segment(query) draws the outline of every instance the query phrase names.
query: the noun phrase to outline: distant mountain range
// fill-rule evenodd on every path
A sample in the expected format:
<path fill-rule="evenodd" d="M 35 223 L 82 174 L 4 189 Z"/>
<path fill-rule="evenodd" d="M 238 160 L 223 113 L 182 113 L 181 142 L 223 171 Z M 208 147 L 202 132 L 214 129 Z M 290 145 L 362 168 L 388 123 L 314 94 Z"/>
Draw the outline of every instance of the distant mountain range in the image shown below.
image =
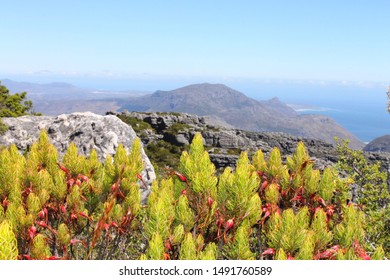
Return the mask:
<path fill-rule="evenodd" d="M 323 140 L 329 143 L 334 143 L 334 137 L 350 140 L 350 146 L 357 149 L 363 148 L 364 144 L 352 134 L 329 117 L 321 115 L 300 115 L 294 110 L 276 98 L 265 101 L 258 101 L 248 97 L 240 92 L 221 84 L 211 84 L 207 83 L 191 85 L 170 91 L 157 91 L 153 93 L 128 91 L 127 92 L 99 91 L 91 89 L 81 89 L 71 85 L 62 83 L 40 84 L 14 82 L 10 80 L 1 81 L 13 92 L 28 91 L 28 97 L 34 102 L 35 110 L 50 115 L 80 111 L 90 111 L 102 114 L 108 111 L 121 111 L 125 110 L 147 112 L 181 112 L 204 116 L 213 117 L 234 127 L 250 131 L 265 132 L 284 132 L 296 136 Z"/>
<path fill-rule="evenodd" d="M 150 92 L 136 91 L 113 91 L 82 88 L 77 87 L 71 84 L 58 82 L 42 84 L 25 82 L 19 82 L 8 79 L 4 79 L 0 81 L 4 85 L 13 93 L 28 92 L 27 98 L 33 101 L 35 111 L 40 112 L 46 115 L 50 115 L 54 116 L 59 114 L 85 111 L 89 111 L 100 114 L 105 114 L 105 112 L 112 110 L 116 110 L 120 108 L 117 101 L 119 99 L 128 98 L 150 94 Z"/>
<path fill-rule="evenodd" d="M 349 139 L 351 147 L 359 149 L 365 145 L 352 134 L 329 117 L 321 115 L 300 115 L 290 107 L 276 98 L 266 101 L 258 101 L 248 97 L 240 92 L 221 84 L 211 84 L 205 83 L 192 85 L 169 91 L 156 91 L 155 93 L 126 101 L 124 99 L 120 110 L 155 112 L 183 112 L 203 116 L 214 116 L 237 128 L 250 131 L 265 132 L 284 132 L 296 136 L 323 140 L 333 144 L 335 136 L 341 139 Z"/>

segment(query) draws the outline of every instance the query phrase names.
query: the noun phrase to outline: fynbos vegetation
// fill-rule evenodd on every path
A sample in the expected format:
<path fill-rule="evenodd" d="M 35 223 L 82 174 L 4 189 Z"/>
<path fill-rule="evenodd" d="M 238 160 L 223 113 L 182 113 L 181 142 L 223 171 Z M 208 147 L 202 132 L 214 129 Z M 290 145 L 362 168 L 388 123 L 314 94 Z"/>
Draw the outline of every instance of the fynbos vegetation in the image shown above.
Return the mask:
<path fill-rule="evenodd" d="M 246 153 L 242 153 L 234 171 L 228 168 L 218 177 L 215 172 L 215 168 L 204 148 L 200 133 L 195 136 L 189 150 L 182 153 L 178 169 L 169 171 L 168 176 L 159 182 L 155 181 L 146 205 L 141 204 L 140 187 L 143 183 L 139 174 L 143 168 L 139 141 L 135 141 L 129 155 L 123 147 L 119 147 L 114 157 L 108 157 L 104 163 L 99 162 L 95 151 L 87 158 L 79 155 L 75 146 L 71 145 L 60 163 L 56 151 L 43 131 L 39 140 L 24 157 L 13 146 L 0 152 L 0 259 L 223 259 L 382 259 L 385 253 L 380 245 L 374 249 L 367 244 L 365 215 L 359 206 L 348 202 L 351 179 L 341 179 L 335 169 L 329 168 L 322 172 L 315 170 L 303 144 L 299 144 L 294 155 L 282 163 L 279 150 L 274 148 L 267 161 L 261 151 L 257 151 L 251 161 Z"/>

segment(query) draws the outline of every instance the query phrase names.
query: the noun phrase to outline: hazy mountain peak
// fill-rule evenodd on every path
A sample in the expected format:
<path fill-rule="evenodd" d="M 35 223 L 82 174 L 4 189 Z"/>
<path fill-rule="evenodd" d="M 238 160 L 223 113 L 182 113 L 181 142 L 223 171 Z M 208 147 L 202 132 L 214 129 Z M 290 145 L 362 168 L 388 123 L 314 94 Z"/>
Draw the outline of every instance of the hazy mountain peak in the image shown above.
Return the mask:
<path fill-rule="evenodd" d="M 200 83 L 202 84 L 194 84 L 169 91 L 158 91 L 151 95 L 123 104 L 122 109 L 127 109 L 131 111 L 168 112 L 183 112 L 203 116 L 211 116 L 218 117 L 234 127 L 252 131 L 283 132 L 298 136 L 320 139 L 333 143 L 333 137 L 337 136 L 341 139 L 350 139 L 353 147 L 361 148 L 364 145 L 354 136 L 332 120 L 323 116 L 318 115 L 308 116 L 310 115 L 300 116 L 291 108 L 277 98 L 273 98 L 266 101 L 258 101 L 246 96 L 242 93 L 227 86 L 222 84 Z"/>
<path fill-rule="evenodd" d="M 201 84 L 193 84 L 183 87 L 170 91 L 171 92 L 175 94 L 197 94 L 200 96 L 206 95 L 209 98 L 215 98 L 231 96 L 232 97 L 243 97 L 248 98 L 242 93 L 227 86 L 223 84 L 199 83 Z"/>

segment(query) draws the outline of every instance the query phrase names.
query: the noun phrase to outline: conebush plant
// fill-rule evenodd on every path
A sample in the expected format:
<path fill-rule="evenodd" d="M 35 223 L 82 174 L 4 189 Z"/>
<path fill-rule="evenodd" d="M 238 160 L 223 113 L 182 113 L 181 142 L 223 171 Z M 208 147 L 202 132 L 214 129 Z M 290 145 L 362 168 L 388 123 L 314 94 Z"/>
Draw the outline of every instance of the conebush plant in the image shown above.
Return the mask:
<path fill-rule="evenodd" d="M 383 259 L 386 251 L 380 246 L 368 246 L 366 236 L 366 214 L 356 205 L 349 202 L 351 179 L 347 178 L 342 179 L 334 168 L 328 168 L 321 172 L 315 169 L 303 143 L 299 143 L 294 154 L 283 162 L 279 151 L 276 147 L 266 159 L 262 151 L 257 151 L 251 160 L 245 152 L 240 154 L 236 169 L 226 168 L 219 177 L 206 151 L 200 133 L 195 136 L 188 151 L 183 151 L 177 171 L 171 169 L 165 178 L 153 183 L 147 203 L 142 206 L 140 188 L 143 184 L 140 174 L 143 168 L 140 140 L 135 140 L 129 153 L 120 145 L 114 156 L 108 156 L 104 162 L 100 162 L 94 150 L 88 158 L 79 154 L 75 145 L 71 144 L 60 162 L 56 148 L 50 143 L 46 132 L 42 133 L 27 155 L 20 155 L 14 145 L 0 152 L 0 259 L 139 259 L 186 260 L 239 259 L 243 260 L 268 259 Z"/>

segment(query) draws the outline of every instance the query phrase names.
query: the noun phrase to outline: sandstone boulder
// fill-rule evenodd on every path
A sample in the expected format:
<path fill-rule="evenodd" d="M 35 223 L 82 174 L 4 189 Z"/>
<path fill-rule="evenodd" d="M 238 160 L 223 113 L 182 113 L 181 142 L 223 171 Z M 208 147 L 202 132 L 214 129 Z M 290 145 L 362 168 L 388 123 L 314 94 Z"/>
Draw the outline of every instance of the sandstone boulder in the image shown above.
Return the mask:
<path fill-rule="evenodd" d="M 0 136 L 0 145 L 7 146 L 14 144 L 22 152 L 27 150 L 38 138 L 40 131 L 44 129 L 47 131 L 51 141 L 58 151 L 61 158 L 63 156 L 71 142 L 75 143 L 80 153 L 87 156 L 93 148 L 97 151 L 100 160 L 104 160 L 109 155 L 113 155 L 117 147 L 121 144 L 128 150 L 130 149 L 134 140 L 137 136 L 132 128 L 113 115 L 103 116 L 88 112 L 82 113 L 63 114 L 56 117 L 44 116 L 26 116 L 15 118 L 3 118 L 3 122 L 10 128 L 4 135 Z M 156 177 L 152 164 L 142 148 L 141 152 L 144 163 L 144 168 L 142 176 L 149 188 L 141 190 L 144 202 L 150 190 L 151 183 Z"/>

